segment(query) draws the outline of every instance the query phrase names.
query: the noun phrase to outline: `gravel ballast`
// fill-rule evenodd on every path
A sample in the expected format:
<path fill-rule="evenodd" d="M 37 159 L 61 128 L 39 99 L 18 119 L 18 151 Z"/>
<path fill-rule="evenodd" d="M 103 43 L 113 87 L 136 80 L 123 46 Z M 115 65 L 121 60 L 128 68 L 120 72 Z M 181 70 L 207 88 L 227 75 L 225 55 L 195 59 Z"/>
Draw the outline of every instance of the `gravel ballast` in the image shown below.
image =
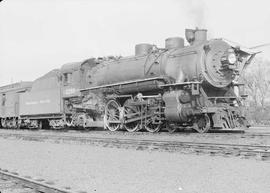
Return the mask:
<path fill-rule="evenodd" d="M 53 182 L 60 187 L 69 187 L 75 192 L 79 190 L 90 192 L 113 193 L 115 192 L 120 193 L 160 193 L 170 192 L 189 193 L 237 193 L 241 192 L 248 193 L 266 193 L 270 192 L 270 162 L 250 159 L 241 159 L 237 157 L 220 157 L 204 155 L 198 155 L 175 153 L 152 151 L 138 151 L 131 149 L 106 148 L 80 144 L 67 144 L 19 140 L 13 140 L 0 138 L 0 168 L 19 173 L 21 175 Z"/>

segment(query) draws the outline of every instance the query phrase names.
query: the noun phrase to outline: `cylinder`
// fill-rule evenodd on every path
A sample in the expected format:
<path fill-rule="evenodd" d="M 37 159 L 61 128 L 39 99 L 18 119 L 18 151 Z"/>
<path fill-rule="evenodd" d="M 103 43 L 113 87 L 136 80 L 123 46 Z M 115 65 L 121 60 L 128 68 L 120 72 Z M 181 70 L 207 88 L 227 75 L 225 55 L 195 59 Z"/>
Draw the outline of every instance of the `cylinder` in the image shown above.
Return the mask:
<path fill-rule="evenodd" d="M 135 56 L 144 55 L 148 54 L 153 50 L 153 46 L 150 44 L 143 43 L 141 44 L 137 44 L 135 47 Z"/>
<path fill-rule="evenodd" d="M 207 40 L 207 30 L 205 29 L 196 29 L 195 32 L 195 39 L 194 43 L 199 43 L 203 42 Z"/>
<path fill-rule="evenodd" d="M 165 41 L 165 48 L 168 49 L 183 48 L 184 46 L 184 39 L 180 37 L 170 37 L 172 38 L 167 38 Z"/>

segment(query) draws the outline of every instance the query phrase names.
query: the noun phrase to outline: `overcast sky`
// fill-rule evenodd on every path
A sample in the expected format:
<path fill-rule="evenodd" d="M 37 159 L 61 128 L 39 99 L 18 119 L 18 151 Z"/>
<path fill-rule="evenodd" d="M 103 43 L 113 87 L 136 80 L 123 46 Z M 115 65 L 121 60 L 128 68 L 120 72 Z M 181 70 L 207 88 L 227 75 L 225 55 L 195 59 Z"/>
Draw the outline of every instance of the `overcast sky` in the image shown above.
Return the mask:
<path fill-rule="evenodd" d="M 171 0 L 55 0 L 4 0 L 0 4 L 0 85 L 23 80 L 33 80 L 53 69 L 58 68 L 65 63 L 83 60 L 87 58 L 108 55 L 133 55 L 135 43 L 149 43 L 164 47 L 164 41 L 167 37 L 176 36 L 184 36 L 184 28 L 202 27 L 208 29 L 210 38 L 225 38 L 249 47 L 270 42 L 270 4 L 269 0 Z M 265 52 L 260 56 L 270 59 L 270 46 L 260 49 Z"/>

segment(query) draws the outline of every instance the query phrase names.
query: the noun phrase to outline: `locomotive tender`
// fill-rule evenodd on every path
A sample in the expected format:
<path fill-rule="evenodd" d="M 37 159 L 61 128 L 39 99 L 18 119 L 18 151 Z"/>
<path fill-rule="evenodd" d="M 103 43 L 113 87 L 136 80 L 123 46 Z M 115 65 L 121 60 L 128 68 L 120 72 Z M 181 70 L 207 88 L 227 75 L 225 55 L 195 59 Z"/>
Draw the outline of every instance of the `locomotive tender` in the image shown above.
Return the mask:
<path fill-rule="evenodd" d="M 8 116 L 4 113 L 1 114 L 2 126 L 41 128 L 49 126 L 56 129 L 66 127 L 97 127 L 101 126 L 112 131 L 123 129 L 132 132 L 144 129 L 150 132 L 156 132 L 165 126 L 170 132 L 180 127 L 191 127 L 202 134 L 210 129 L 230 129 L 249 126 L 242 112 L 243 102 L 244 97 L 240 91 L 241 85 L 237 81 L 244 68 L 249 64 L 256 54 L 247 49 L 235 45 L 222 39 L 207 40 L 207 31 L 202 29 L 187 29 L 185 35 L 189 45 L 185 46 L 183 38 L 177 37 L 165 39 L 165 48 L 161 48 L 148 44 L 139 44 L 135 46 L 135 56 L 125 57 L 91 58 L 82 62 L 63 65 L 61 69 L 52 71 L 32 83 L 31 89 L 24 92 L 18 91 L 19 99 L 19 113 L 13 116 Z M 0 89 L 0 93 L 5 93 L 5 89 Z M 5 109 L 5 105 L 1 105 L 1 110 Z"/>

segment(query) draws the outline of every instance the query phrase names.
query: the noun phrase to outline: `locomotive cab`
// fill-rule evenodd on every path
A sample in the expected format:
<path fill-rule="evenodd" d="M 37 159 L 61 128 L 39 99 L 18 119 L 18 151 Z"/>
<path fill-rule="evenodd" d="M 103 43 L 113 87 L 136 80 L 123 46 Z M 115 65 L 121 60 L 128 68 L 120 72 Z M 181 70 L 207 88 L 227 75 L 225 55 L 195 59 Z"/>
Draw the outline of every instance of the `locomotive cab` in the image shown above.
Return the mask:
<path fill-rule="evenodd" d="M 62 75 L 63 98 L 70 97 L 74 97 L 80 95 L 79 91 L 80 87 L 81 69 L 81 63 L 79 62 L 75 63 L 72 63 L 64 64 L 61 68 L 60 70 Z"/>
<path fill-rule="evenodd" d="M 82 62 L 77 62 L 64 64 L 61 68 L 60 70 L 62 75 L 63 97 L 66 98 L 79 96 L 81 95 L 80 90 L 80 89 L 84 88 L 86 83 L 85 78 L 86 80 L 87 73 L 92 67 L 96 65 L 95 60 L 93 57 Z"/>
<path fill-rule="evenodd" d="M 93 115 L 93 111 L 97 102 L 93 97 L 89 98 L 84 97 L 80 90 L 89 84 L 86 80 L 88 76 L 88 71 L 95 66 L 96 66 L 97 62 L 94 58 L 90 58 L 81 62 L 65 64 L 61 67 L 62 81 L 62 91 L 63 105 L 65 116 L 64 125 L 71 127 L 85 127 L 89 125 L 93 126 L 93 119 L 97 119 Z M 98 124 L 96 121 L 94 125 Z M 91 118 L 90 116 L 91 113 Z"/>

